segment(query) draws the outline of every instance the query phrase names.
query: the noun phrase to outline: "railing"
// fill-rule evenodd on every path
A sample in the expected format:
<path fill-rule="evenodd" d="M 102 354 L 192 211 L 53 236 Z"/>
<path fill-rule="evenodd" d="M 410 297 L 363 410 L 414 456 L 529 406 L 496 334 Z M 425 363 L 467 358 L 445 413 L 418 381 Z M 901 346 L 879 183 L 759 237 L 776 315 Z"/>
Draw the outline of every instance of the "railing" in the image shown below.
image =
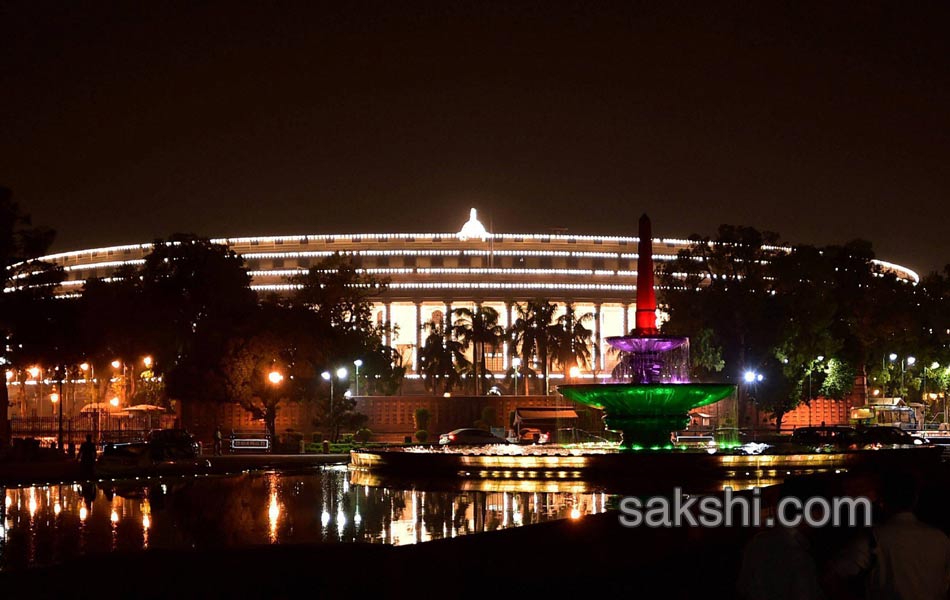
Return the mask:
<path fill-rule="evenodd" d="M 71 443 L 77 446 L 84 440 L 87 434 L 100 443 L 118 443 L 144 440 L 149 429 L 170 428 L 174 423 L 174 415 L 153 416 L 150 420 L 146 415 L 110 415 L 90 413 L 62 419 L 63 441 L 64 446 Z M 58 416 L 18 416 L 10 418 L 11 431 L 14 438 L 35 438 L 47 443 L 58 439 L 60 423 Z"/>

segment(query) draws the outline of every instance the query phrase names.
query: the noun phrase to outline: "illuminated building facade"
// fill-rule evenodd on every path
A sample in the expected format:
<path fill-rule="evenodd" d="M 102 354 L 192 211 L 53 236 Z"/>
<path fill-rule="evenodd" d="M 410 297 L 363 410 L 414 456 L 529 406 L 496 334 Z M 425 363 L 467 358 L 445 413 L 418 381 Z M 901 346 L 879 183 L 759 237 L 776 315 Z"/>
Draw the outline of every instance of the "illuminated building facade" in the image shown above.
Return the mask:
<path fill-rule="evenodd" d="M 604 338 L 627 333 L 634 327 L 636 316 L 638 237 L 602 236 L 561 233 L 490 233 L 483 227 L 473 209 L 469 219 L 458 233 L 389 233 L 242 237 L 215 239 L 243 257 L 252 277 L 252 288 L 260 292 L 288 292 L 293 289 L 286 277 L 304 272 L 335 252 L 352 259 L 363 272 L 391 282 L 374 306 L 377 321 L 393 323 L 398 333 L 386 341 L 401 352 L 412 378 L 417 374 L 417 349 L 424 343 L 423 323 L 451 319 L 453 309 L 481 305 L 497 309 L 502 327 L 511 324 L 517 315 L 514 304 L 541 297 L 557 304 L 560 312 L 568 302 L 573 303 L 577 314 L 591 313 L 594 319 L 586 326 L 593 331 L 593 364 L 580 375 L 584 377 L 606 376 L 615 363 Z M 121 266 L 142 264 L 152 245 L 147 243 L 58 253 L 40 258 L 65 269 L 61 293 L 79 292 L 88 278 L 108 278 Z M 686 239 L 653 237 L 654 261 L 668 261 L 691 243 Z M 499 376 L 509 367 L 506 348 L 502 348 L 488 360 L 488 367 Z M 878 265 L 906 281 L 917 282 L 917 274 L 905 267 L 877 260 Z M 564 374 L 552 373 L 553 380 Z"/>

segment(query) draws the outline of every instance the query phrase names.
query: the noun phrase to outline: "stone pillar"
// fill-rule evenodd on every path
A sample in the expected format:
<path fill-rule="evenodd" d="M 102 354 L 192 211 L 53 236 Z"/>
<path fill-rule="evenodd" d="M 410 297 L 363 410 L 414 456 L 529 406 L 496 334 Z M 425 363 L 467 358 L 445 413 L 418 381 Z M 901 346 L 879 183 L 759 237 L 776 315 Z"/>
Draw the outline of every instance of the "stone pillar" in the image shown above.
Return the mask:
<path fill-rule="evenodd" d="M 594 351 L 595 371 L 604 370 L 605 364 L 602 349 L 602 303 L 595 303 L 594 308 L 595 327 L 594 331 L 595 345 Z"/>
<path fill-rule="evenodd" d="M 385 323 L 390 329 L 386 331 L 385 336 L 385 344 L 388 346 L 392 346 L 393 342 L 391 328 L 392 327 L 391 308 L 391 302 L 385 302 L 384 307 L 384 317 Z"/>
<path fill-rule="evenodd" d="M 512 350 L 511 347 L 511 337 L 508 333 L 513 325 L 513 302 L 506 302 L 506 323 L 505 327 L 506 333 L 504 345 L 504 367 L 507 371 L 510 366 L 510 361 L 509 356 Z"/>
<path fill-rule="evenodd" d="M 422 303 L 416 300 L 415 305 L 415 335 L 416 339 L 415 348 L 413 355 L 413 371 L 418 374 L 419 370 L 419 352 L 422 346 Z"/>
<path fill-rule="evenodd" d="M 454 322 L 452 310 L 453 310 L 451 302 L 445 302 L 445 312 L 444 323 L 445 331 L 444 331 L 446 340 L 450 340 L 454 337 L 452 333 L 453 322 Z"/>
<path fill-rule="evenodd" d="M 630 306 L 629 303 L 622 303 L 623 313 L 623 335 L 628 335 L 630 331 L 629 330 L 629 310 Z"/>

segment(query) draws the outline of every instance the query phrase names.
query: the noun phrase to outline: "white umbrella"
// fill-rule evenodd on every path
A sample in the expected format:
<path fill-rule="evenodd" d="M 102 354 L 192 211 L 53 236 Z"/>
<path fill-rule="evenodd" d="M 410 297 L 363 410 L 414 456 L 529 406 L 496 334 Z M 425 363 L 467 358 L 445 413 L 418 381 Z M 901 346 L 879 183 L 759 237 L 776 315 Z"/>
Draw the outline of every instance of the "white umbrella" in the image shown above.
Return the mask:
<path fill-rule="evenodd" d="M 125 409 L 126 414 L 131 414 L 137 412 L 146 414 L 148 418 L 147 421 L 147 427 L 150 431 L 152 428 L 152 413 L 160 412 L 162 413 L 167 412 L 166 408 L 160 406 L 148 404 L 139 404 L 137 405 L 130 406 Z"/>
<path fill-rule="evenodd" d="M 148 404 L 139 404 L 137 405 L 130 406 L 125 409 L 127 411 L 156 412 L 166 412 L 166 408 L 160 406 Z"/>

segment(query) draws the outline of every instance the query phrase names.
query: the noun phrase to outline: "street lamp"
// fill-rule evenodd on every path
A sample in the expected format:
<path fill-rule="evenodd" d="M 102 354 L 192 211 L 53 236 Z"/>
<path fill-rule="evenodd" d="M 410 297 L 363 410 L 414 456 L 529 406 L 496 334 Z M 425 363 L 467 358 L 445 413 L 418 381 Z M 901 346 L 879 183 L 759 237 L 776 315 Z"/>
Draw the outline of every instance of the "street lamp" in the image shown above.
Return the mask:
<path fill-rule="evenodd" d="M 809 411 L 808 409 L 809 426 L 813 425 L 812 424 L 812 372 L 814 368 L 814 362 L 809 365 L 808 374 L 808 403 Z M 817 362 L 820 363 L 824 361 L 824 355 L 819 355 L 816 359 Z"/>
<path fill-rule="evenodd" d="M 276 385 L 280 383 L 284 378 L 282 374 L 275 370 L 268 373 L 268 379 L 270 383 Z"/>
<path fill-rule="evenodd" d="M 146 356 L 142 359 L 144 364 L 147 369 L 151 369 L 153 362 L 153 360 L 151 356 Z"/>
<path fill-rule="evenodd" d="M 904 380 L 905 366 L 909 367 L 915 364 L 916 358 L 912 356 L 907 356 L 906 358 L 902 358 L 900 362 L 901 372 L 900 387 L 899 392 L 903 398 L 904 395 Z M 891 362 L 895 362 L 898 358 L 897 353 L 890 353 L 888 357 Z"/>
<path fill-rule="evenodd" d="M 330 388 L 329 421 L 333 423 L 334 388 L 333 377 L 329 371 L 325 371 L 320 374 L 322 378 L 330 383 Z M 339 367 L 336 372 L 337 377 L 342 380 L 347 377 L 347 370 L 343 367 Z M 335 434 L 334 436 L 334 442 L 335 440 Z"/>
<path fill-rule="evenodd" d="M 764 379 L 763 375 L 754 371 L 748 370 L 743 374 L 743 378 L 746 383 L 754 385 L 756 382 L 760 382 Z M 755 419 L 753 425 L 753 441 L 757 440 L 757 429 L 759 418 L 759 412 L 757 400 L 753 392 L 753 401 L 755 405 Z"/>
<path fill-rule="evenodd" d="M 362 359 L 356 359 L 353 363 L 355 367 L 355 396 L 359 396 L 359 370 L 363 363 Z"/>
<path fill-rule="evenodd" d="M 35 411 L 39 411 L 39 402 L 43 392 L 42 387 L 42 383 L 40 379 L 41 370 L 38 366 L 34 366 L 30 368 L 29 367 L 28 372 L 32 378 L 36 381 L 37 388 L 36 405 Z"/>
<path fill-rule="evenodd" d="M 63 446 L 63 401 L 62 403 L 60 393 L 54 392 L 50 394 L 50 399 L 54 406 L 58 405 L 58 428 L 57 447 L 60 452 L 62 452 Z"/>

